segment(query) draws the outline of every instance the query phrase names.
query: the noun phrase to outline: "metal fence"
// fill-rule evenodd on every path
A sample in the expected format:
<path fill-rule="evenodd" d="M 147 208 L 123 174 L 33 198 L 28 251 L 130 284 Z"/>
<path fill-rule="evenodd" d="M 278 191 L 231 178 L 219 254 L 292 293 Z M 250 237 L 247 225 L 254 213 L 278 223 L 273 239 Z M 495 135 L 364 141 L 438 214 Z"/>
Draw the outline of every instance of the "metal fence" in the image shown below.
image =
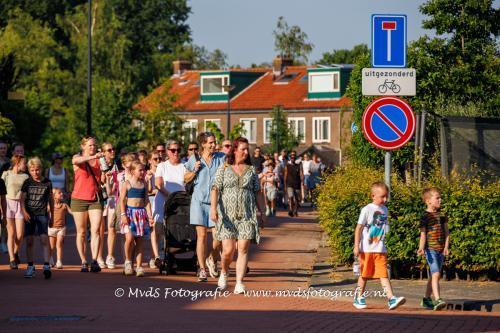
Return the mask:
<path fill-rule="evenodd" d="M 441 164 L 443 175 L 449 176 L 452 170 L 471 170 L 476 168 L 487 173 L 481 177 L 486 181 L 495 177 L 500 177 L 500 118 L 453 117 L 443 117 L 441 120 Z"/>

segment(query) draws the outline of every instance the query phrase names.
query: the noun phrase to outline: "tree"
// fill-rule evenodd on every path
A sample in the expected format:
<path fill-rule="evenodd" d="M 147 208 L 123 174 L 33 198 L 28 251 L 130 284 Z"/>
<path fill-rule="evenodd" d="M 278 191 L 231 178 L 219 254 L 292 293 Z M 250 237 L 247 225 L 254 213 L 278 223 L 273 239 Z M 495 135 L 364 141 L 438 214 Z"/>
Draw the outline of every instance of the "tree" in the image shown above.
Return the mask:
<path fill-rule="evenodd" d="M 333 50 L 331 53 L 327 52 L 323 53 L 322 58 L 316 62 L 322 64 L 354 64 L 358 58 L 362 55 L 368 54 L 370 51 L 366 44 L 359 44 L 354 46 L 352 50 L 345 49 Z"/>
<path fill-rule="evenodd" d="M 482 110 L 482 115 L 499 116 L 500 98 L 498 91 L 500 84 L 500 68 L 499 49 L 495 39 L 499 36 L 500 17 L 500 10 L 492 8 L 492 1 L 459 0 L 451 2 L 443 0 L 432 0 L 427 2 L 420 7 L 421 13 L 431 16 L 422 23 L 424 28 L 435 29 L 438 36 L 445 35 L 445 37 L 430 38 L 426 36 L 411 44 L 408 50 L 408 65 L 417 69 L 417 98 L 413 98 L 422 106 L 432 110 L 441 109 L 446 115 L 446 109 L 439 105 L 444 100 L 453 110 L 456 106 L 469 105 L 469 109 Z M 473 104 L 479 104 L 476 108 Z"/>
<path fill-rule="evenodd" d="M 233 141 L 234 140 L 239 137 L 241 137 L 245 136 L 246 132 L 246 128 L 245 130 L 244 125 L 242 122 L 240 122 L 232 128 L 231 132 L 229 134 L 229 140 Z"/>
<path fill-rule="evenodd" d="M 166 141 L 170 139 L 178 140 L 178 139 L 183 137 L 184 132 L 183 127 L 183 120 L 174 113 L 179 110 L 174 104 L 177 97 L 170 93 L 171 81 L 167 80 L 164 84 L 161 92 L 154 94 L 152 100 L 149 101 L 149 108 L 147 113 L 143 114 L 138 127 L 143 129 L 143 143 L 146 147 L 150 147 L 160 141 Z"/>
<path fill-rule="evenodd" d="M 13 138 L 15 128 L 13 123 L 10 119 L 3 117 L 0 112 L 0 140 L 6 141 L 14 139 Z"/>
<path fill-rule="evenodd" d="M 221 143 L 224 139 L 225 136 L 224 135 L 221 130 L 217 125 L 215 122 L 209 121 L 206 124 L 206 130 L 213 133 L 215 137 L 217 143 Z"/>
<path fill-rule="evenodd" d="M 224 68 L 228 66 L 227 61 L 227 55 L 219 49 L 215 49 L 215 50 L 211 52 L 203 46 L 199 46 L 194 44 L 189 44 L 187 45 L 178 46 L 175 51 L 175 58 L 190 61 L 192 64 L 194 69 L 198 70 L 213 69 L 220 69 Z"/>
<path fill-rule="evenodd" d="M 270 115 L 272 120 L 272 124 L 270 132 L 271 149 L 273 149 L 278 152 L 284 149 L 289 151 L 298 145 L 301 138 L 295 135 L 293 129 L 289 126 L 286 113 L 281 105 L 275 105 Z"/>
<path fill-rule="evenodd" d="M 297 61 L 303 60 L 304 62 L 308 62 L 308 56 L 312 51 L 314 45 L 307 41 L 308 37 L 306 33 L 302 31 L 300 27 L 296 25 L 289 27 L 283 16 L 279 16 L 276 28 L 273 32 L 275 39 L 275 50 L 279 52 L 283 58 L 291 58 Z"/>

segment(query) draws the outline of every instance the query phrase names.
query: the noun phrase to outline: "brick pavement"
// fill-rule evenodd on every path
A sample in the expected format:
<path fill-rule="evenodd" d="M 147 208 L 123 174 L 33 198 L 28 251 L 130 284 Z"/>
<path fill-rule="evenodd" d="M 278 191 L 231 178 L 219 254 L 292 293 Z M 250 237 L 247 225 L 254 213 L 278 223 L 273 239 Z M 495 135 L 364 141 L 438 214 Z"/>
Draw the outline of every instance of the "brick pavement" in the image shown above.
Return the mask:
<path fill-rule="evenodd" d="M 369 330 L 418 331 L 430 329 L 445 332 L 494 332 L 500 330 L 500 318 L 493 313 L 427 312 L 408 306 L 390 312 L 382 305 L 376 304 L 364 311 L 355 310 L 349 302 L 312 298 L 308 299 L 297 297 L 248 297 L 241 295 L 212 298 L 204 297 L 192 302 L 189 298 L 165 296 L 165 287 L 177 292 L 182 288 L 194 292 L 198 291 L 215 292 L 216 280 L 203 284 L 196 282 L 194 274 L 185 274 L 174 276 L 160 276 L 148 268 L 145 278 L 125 277 L 121 274 L 121 269 L 104 271 L 98 274 L 80 273 L 78 269 L 74 244 L 74 236 L 69 236 L 65 245 L 67 257 L 65 269 L 61 271 L 55 270 L 53 279 L 44 281 L 39 270 L 37 278 L 28 280 L 21 277 L 25 270 L 11 271 L 4 264 L 0 268 L 0 332 L 99 332 L 103 331 L 142 332 L 170 331 L 189 332 L 224 332 L 234 330 L 241 332 L 259 331 L 264 332 L 358 332 L 363 329 Z M 251 249 L 250 262 L 251 271 L 246 283 L 248 288 L 255 291 L 288 289 L 294 291 L 307 288 L 321 236 L 321 230 L 314 220 L 314 214 L 307 212 L 295 219 L 290 219 L 281 211 L 277 217 L 270 220 L 269 226 L 264 230 L 261 245 Z M 158 297 L 136 297 L 129 292 L 137 289 L 144 291 L 158 289 Z M 125 295 L 119 298 L 114 295 L 117 288 L 123 288 Z M 230 280 L 230 288 L 234 286 L 234 272 Z M 7 256 L 1 255 L 1 262 L 6 264 Z"/>

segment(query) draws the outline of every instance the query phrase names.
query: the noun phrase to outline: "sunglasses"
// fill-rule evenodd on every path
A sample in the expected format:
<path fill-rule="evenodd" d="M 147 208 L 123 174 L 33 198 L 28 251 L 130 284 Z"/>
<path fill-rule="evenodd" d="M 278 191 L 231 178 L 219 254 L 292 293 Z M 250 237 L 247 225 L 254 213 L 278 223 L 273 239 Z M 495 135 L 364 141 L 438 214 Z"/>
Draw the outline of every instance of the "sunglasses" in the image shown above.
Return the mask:
<path fill-rule="evenodd" d="M 151 159 L 155 161 L 159 161 L 162 159 L 158 157 L 154 158 Z"/>
<path fill-rule="evenodd" d="M 229 144 L 224 145 L 225 148 L 229 148 L 232 146 Z"/>
<path fill-rule="evenodd" d="M 172 153 L 177 153 L 175 152 L 180 153 L 181 151 L 181 149 L 167 149 Z"/>
<path fill-rule="evenodd" d="M 158 153 L 162 153 L 166 152 L 166 150 L 157 150 Z"/>
<path fill-rule="evenodd" d="M 197 148 L 188 148 L 188 151 L 196 151 L 199 149 Z"/>
<path fill-rule="evenodd" d="M 110 149 L 105 150 L 105 152 L 114 152 L 115 151 L 114 148 L 110 148 Z"/>

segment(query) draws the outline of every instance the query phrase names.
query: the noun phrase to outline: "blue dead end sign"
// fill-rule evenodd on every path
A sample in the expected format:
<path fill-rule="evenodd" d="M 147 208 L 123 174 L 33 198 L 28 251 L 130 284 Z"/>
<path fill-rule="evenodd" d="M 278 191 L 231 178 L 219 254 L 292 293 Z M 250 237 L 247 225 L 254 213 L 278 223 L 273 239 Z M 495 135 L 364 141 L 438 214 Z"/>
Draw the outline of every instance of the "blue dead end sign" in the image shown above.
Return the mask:
<path fill-rule="evenodd" d="M 369 104 L 365 110 L 362 120 L 362 129 L 365 136 L 369 142 L 378 148 L 386 150 L 392 150 L 400 148 L 408 142 L 413 136 L 415 129 L 415 118 L 412 108 L 403 100 L 396 97 L 382 97 L 376 99 Z"/>

